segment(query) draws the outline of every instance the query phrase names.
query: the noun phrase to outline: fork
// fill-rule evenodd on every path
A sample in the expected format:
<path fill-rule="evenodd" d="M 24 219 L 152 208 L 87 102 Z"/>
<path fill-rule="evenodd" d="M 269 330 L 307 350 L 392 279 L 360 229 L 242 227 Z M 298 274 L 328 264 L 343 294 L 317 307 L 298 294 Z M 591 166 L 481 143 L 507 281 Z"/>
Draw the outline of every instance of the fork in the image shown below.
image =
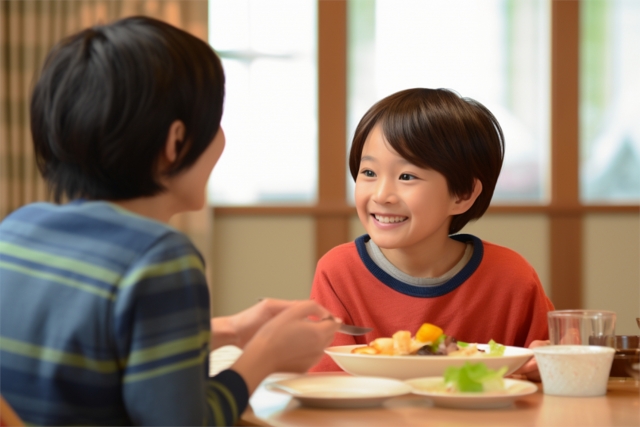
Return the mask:
<path fill-rule="evenodd" d="M 373 330 L 373 328 L 369 327 L 358 326 L 341 323 L 338 332 L 345 334 L 350 335 L 356 336 L 363 335 Z M 320 320 L 330 320 L 337 321 L 333 316 L 330 315 Z"/>
<path fill-rule="evenodd" d="M 338 331 L 339 332 L 344 334 L 356 336 L 363 335 L 373 330 L 373 328 L 369 327 L 356 326 L 354 325 L 341 324 L 341 325 Z"/>

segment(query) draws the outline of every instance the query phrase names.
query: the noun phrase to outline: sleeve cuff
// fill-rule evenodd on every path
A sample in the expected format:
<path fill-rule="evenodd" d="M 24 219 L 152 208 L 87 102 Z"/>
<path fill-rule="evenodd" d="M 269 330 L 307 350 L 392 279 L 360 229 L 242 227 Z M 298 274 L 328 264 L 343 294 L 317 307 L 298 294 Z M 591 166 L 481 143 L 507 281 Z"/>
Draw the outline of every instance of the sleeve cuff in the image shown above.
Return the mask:
<path fill-rule="evenodd" d="M 235 398 L 238 412 L 238 418 L 246 410 L 249 400 L 249 394 L 247 385 L 243 377 L 235 371 L 231 369 L 226 369 L 211 378 L 220 383 L 224 384 L 226 388 L 230 391 Z"/>

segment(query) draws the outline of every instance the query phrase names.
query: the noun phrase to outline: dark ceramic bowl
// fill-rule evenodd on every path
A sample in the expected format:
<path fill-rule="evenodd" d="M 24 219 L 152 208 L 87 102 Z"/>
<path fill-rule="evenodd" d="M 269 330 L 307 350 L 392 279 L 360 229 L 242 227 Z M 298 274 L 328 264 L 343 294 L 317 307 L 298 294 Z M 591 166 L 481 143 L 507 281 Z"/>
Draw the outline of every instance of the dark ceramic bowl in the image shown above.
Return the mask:
<path fill-rule="evenodd" d="M 616 351 L 610 373 L 610 377 L 632 377 L 637 378 L 640 376 L 640 372 L 637 365 L 640 363 L 640 336 L 624 335 L 619 335 L 610 340 L 609 346 L 613 347 Z"/>

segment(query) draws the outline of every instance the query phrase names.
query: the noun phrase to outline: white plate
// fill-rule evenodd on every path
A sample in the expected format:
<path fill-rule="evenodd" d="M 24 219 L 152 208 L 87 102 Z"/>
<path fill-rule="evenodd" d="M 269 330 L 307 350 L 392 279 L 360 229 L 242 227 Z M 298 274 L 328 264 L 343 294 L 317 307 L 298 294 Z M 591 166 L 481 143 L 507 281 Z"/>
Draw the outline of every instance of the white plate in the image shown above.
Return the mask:
<path fill-rule="evenodd" d="M 443 377 L 429 377 L 427 378 L 418 378 L 405 381 L 405 383 L 411 386 L 414 394 L 422 395 L 428 397 L 437 406 L 450 408 L 471 409 L 487 409 L 507 407 L 513 404 L 513 402 L 522 397 L 535 393 L 538 389 L 536 385 L 530 382 L 510 379 L 504 379 L 506 391 L 504 393 L 496 392 L 464 393 L 449 393 L 437 390 L 444 380 Z"/>
<path fill-rule="evenodd" d="M 387 399 L 411 393 L 413 388 L 403 382 L 387 378 L 369 377 L 356 377 L 345 375 L 306 375 L 295 378 L 276 381 L 265 385 L 268 389 L 285 392 L 299 400 L 303 405 L 316 407 L 333 408 L 346 408 L 379 406 Z"/>
<path fill-rule="evenodd" d="M 513 373 L 533 356 L 533 351 L 525 348 L 506 346 L 504 356 L 487 356 L 475 357 L 453 356 L 420 356 L 416 355 L 404 356 L 396 356 L 352 354 L 351 350 L 362 345 L 332 346 L 324 350 L 341 368 L 352 375 L 385 377 L 403 380 L 414 378 L 436 376 L 443 376 L 445 369 L 449 366 L 461 367 L 465 362 L 475 363 L 482 362 L 490 369 L 497 370 L 504 366 L 508 368 L 506 375 Z M 488 344 L 478 344 L 478 348 L 488 350 Z"/>

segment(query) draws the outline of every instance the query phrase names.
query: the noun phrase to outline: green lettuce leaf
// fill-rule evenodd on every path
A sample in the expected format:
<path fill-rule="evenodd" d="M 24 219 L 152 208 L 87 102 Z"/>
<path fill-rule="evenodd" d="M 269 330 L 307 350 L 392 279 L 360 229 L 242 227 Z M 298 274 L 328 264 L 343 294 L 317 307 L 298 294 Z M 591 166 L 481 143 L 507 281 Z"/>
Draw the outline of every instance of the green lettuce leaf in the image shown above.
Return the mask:
<path fill-rule="evenodd" d="M 503 345 L 497 343 L 492 339 L 491 339 L 488 344 L 489 344 L 489 351 L 487 354 L 490 356 L 502 356 L 504 353 L 506 347 Z"/>
<path fill-rule="evenodd" d="M 483 363 L 471 363 L 467 362 L 461 367 L 449 367 L 445 370 L 444 377 L 445 385 L 459 392 L 501 391 L 505 389 L 504 384 L 503 377 L 508 368 L 506 366 L 496 371 L 490 369 Z"/>

